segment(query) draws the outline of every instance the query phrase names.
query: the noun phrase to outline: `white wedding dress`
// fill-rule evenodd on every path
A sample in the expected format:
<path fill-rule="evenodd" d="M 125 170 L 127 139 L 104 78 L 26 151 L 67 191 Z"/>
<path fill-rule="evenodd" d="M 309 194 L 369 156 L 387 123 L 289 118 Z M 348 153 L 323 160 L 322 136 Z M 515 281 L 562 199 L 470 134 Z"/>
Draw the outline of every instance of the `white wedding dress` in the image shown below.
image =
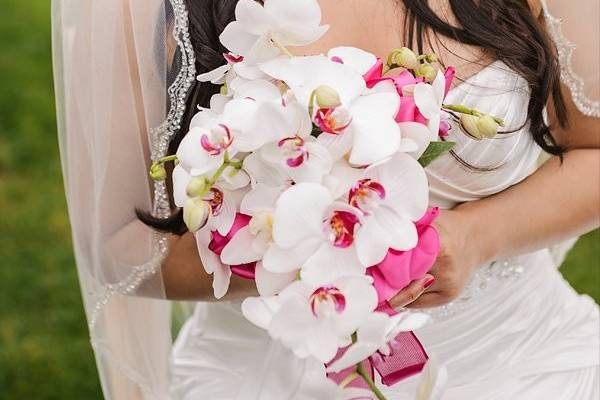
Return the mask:
<path fill-rule="evenodd" d="M 428 352 L 447 368 L 449 378 L 443 400 L 521 399 L 592 400 L 600 398 L 600 320 L 598 307 L 590 297 L 578 295 L 563 279 L 549 248 L 530 254 L 481 266 L 462 296 L 451 304 L 427 311 L 433 316 L 433 323 L 416 332 Z M 173 397 L 184 400 L 265 400 L 310 399 L 302 393 L 302 382 L 310 371 L 323 367 L 316 362 L 297 359 L 267 334 L 244 319 L 238 303 L 206 304 L 200 303 L 181 331 L 172 353 Z M 470 139 L 454 124 L 450 139 L 459 142 L 455 153 L 473 168 L 466 167 L 449 154 L 428 166 L 431 189 L 431 205 L 450 208 L 459 203 L 490 196 L 520 182 L 537 169 L 541 152 L 526 128 L 491 140 L 477 141 Z M 448 102 L 477 108 L 505 119 L 509 128 L 518 128 L 525 119 L 529 94 L 526 82 L 501 62 L 495 62 L 449 92 Z M 383 390 L 389 400 L 414 399 L 417 376 Z M 514 221 L 517 230 L 520 222 Z"/>
<path fill-rule="evenodd" d="M 173 343 L 171 332 L 171 308 L 161 267 L 169 249 L 169 237 L 141 223 L 134 209 L 151 210 L 154 216 L 167 217 L 172 211 L 167 184 L 148 179 L 150 163 L 169 155 L 169 142 L 180 129 L 190 89 L 196 80 L 196 52 L 190 40 L 187 0 L 52 0 L 54 70 L 60 151 L 75 252 L 92 345 L 105 399 L 113 400 L 331 400 L 312 397 L 305 391 L 313 377 L 323 372 L 324 366 L 315 361 L 298 359 L 241 315 L 239 303 L 199 303 Z M 416 332 L 428 352 L 447 368 L 448 380 L 443 399 L 598 400 L 600 380 L 600 327 L 598 307 L 590 298 L 576 294 L 559 274 L 557 257 L 551 249 L 544 250 L 480 267 L 462 296 L 450 305 L 430 310 L 434 322 Z M 540 152 L 526 126 L 518 130 L 525 119 L 529 93 L 526 82 L 502 63 L 497 61 L 451 91 L 448 102 L 468 105 L 503 118 L 516 132 L 477 142 L 453 126 L 450 139 L 458 142 L 456 153 L 470 168 L 448 154 L 428 167 L 432 204 L 445 208 L 498 193 L 531 175 L 539 164 Z M 565 22 L 546 14 L 547 22 L 557 44 L 563 83 L 569 87 L 576 107 L 586 115 L 600 119 L 599 55 L 596 37 L 588 33 L 598 25 L 598 0 L 578 0 L 578 8 L 563 0 L 544 0 Z M 414 399 L 417 376 L 390 387 L 382 387 L 389 400 Z M 514 230 L 523 222 L 514 220 Z"/>

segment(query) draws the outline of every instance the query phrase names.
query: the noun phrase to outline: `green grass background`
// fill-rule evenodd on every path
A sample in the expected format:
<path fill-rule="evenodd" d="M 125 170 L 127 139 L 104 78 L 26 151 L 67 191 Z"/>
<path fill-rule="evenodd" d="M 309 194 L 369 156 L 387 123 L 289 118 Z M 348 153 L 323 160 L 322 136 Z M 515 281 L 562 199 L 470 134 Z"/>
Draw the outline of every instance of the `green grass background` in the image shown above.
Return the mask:
<path fill-rule="evenodd" d="M 50 0 L 3 0 L 1 8 L 0 44 L 0 398 L 7 400 L 54 399 L 101 399 L 101 395 L 92 354 L 89 344 L 72 252 L 58 156 L 53 98 L 50 39 Z M 562 272 L 580 292 L 588 293 L 600 302 L 600 276 L 598 261 L 600 253 L 600 235 L 597 231 L 584 237 L 570 255 Z"/>

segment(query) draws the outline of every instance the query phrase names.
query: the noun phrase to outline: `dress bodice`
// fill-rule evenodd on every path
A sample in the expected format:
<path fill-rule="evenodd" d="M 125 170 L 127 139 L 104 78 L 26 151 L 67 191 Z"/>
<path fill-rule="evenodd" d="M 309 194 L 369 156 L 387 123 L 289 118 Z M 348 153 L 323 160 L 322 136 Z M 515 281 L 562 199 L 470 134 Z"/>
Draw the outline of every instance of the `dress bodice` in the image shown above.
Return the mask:
<path fill-rule="evenodd" d="M 478 140 L 472 138 L 462 131 L 459 123 L 452 120 L 448 140 L 457 142 L 453 155 L 447 154 L 434 162 L 427 169 L 431 190 L 431 203 L 442 208 L 450 208 L 461 202 L 471 201 L 498 193 L 519 182 L 535 171 L 541 151 L 528 130 L 527 113 L 530 92 L 526 81 L 502 62 L 496 61 L 451 90 L 445 101 L 449 104 L 461 104 L 504 119 L 505 125 L 495 138 Z"/>

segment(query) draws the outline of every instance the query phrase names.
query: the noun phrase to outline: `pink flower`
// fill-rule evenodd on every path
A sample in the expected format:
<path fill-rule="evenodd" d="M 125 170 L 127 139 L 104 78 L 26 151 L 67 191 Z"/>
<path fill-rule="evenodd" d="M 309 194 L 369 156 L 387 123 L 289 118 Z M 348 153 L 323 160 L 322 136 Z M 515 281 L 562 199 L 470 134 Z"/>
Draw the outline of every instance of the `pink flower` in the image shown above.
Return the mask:
<path fill-rule="evenodd" d="M 367 274 L 373 277 L 374 281 L 374 285 L 378 294 L 380 303 L 384 303 L 392 298 L 401 290 L 407 286 L 413 281 L 420 279 L 431 269 L 437 257 L 440 247 L 439 236 L 436 229 L 432 224 L 439 215 L 439 208 L 431 208 L 421 220 L 416 223 L 419 238 L 417 246 L 414 249 L 406 251 L 398 251 L 390 249 L 385 259 L 379 264 L 368 269 Z"/>
<path fill-rule="evenodd" d="M 251 217 L 245 214 L 237 213 L 232 227 L 229 233 L 225 236 L 221 235 L 218 231 L 214 231 L 211 233 L 212 239 L 208 246 L 209 250 L 218 256 L 220 256 L 225 247 L 237 233 L 241 229 L 249 224 Z M 231 272 L 235 275 L 245 279 L 254 280 L 255 276 L 256 262 L 245 264 L 242 265 L 230 266 Z"/>

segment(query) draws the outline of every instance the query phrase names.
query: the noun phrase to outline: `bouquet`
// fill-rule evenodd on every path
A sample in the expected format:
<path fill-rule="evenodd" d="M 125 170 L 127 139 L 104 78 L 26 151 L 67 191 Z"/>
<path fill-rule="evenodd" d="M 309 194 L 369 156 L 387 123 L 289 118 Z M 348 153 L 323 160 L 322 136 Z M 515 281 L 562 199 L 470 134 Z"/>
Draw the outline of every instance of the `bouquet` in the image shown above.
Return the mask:
<path fill-rule="evenodd" d="M 232 274 L 255 281 L 259 296 L 243 300 L 243 315 L 301 357 L 313 357 L 325 364 L 329 380 L 323 375 L 323 398 L 384 397 L 373 381 L 376 369 L 386 385 L 420 371 L 428 357 L 410 332 L 428 322 L 426 314 L 394 311 L 387 302 L 411 281 L 421 278 L 432 266 L 439 250 L 439 239 L 432 225 L 439 211 L 428 208 L 428 182 L 424 167 L 454 146 L 446 140 L 450 118 L 462 113 L 461 124 L 474 137 L 494 136 L 501 121 L 463 106 L 443 104 L 454 77 L 454 68 L 437 69 L 435 54 L 417 55 L 407 48 L 393 49 L 386 61 L 355 47 L 339 47 L 317 56 L 294 56 L 287 48 L 313 43 L 328 30 L 321 23 L 321 13 L 316 0 L 267 0 L 263 5 L 253 0 L 239 0 L 235 21 L 228 25 L 219 39 L 230 52 L 224 55 L 224 65 L 197 78 L 221 85 L 221 92 L 212 97 L 210 108 L 199 110 L 176 154 L 156 161 L 150 170 L 154 180 L 166 179 L 165 162 L 174 161 L 173 188 L 175 205 L 183 208 L 184 222 L 197 239 L 198 251 L 206 271 L 214 277 L 214 296 L 220 299 L 226 294 Z M 403 361 L 404 346 L 410 346 L 416 368 L 389 368 Z"/>

